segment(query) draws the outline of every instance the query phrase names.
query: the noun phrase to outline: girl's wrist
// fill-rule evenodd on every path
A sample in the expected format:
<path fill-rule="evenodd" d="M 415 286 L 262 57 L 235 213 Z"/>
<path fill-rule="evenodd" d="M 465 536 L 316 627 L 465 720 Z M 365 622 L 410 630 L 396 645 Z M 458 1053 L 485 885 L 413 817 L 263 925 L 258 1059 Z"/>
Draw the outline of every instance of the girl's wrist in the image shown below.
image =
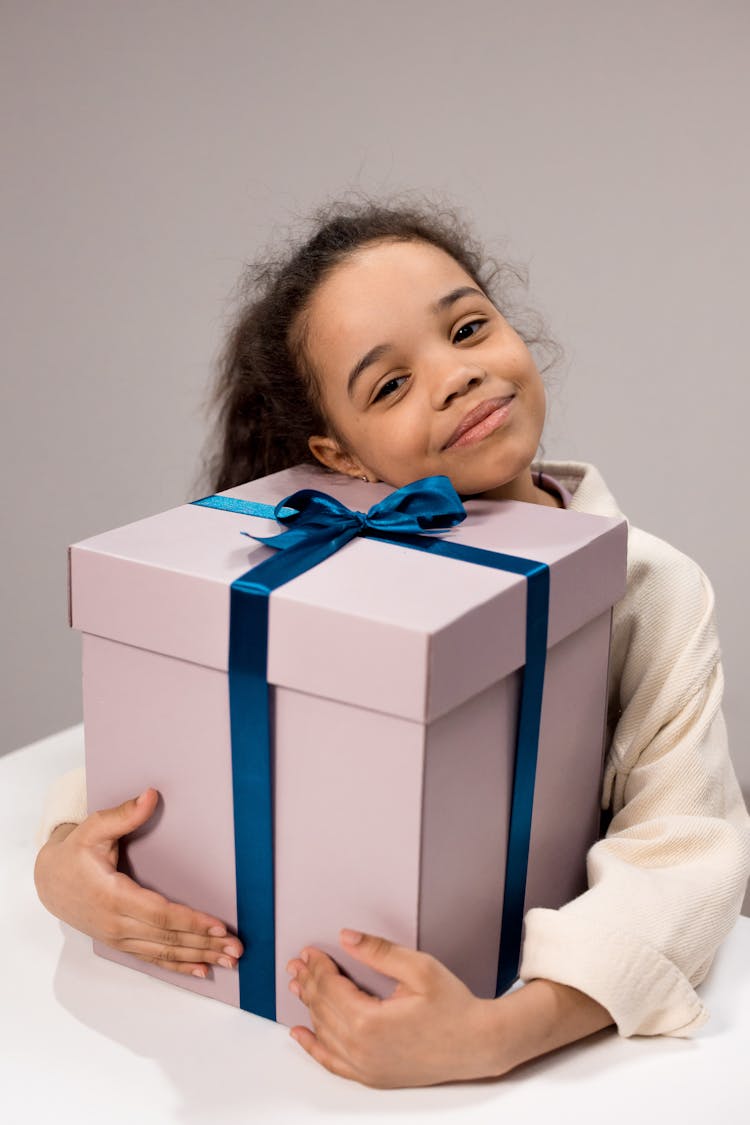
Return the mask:
<path fill-rule="evenodd" d="M 499 1077 L 526 1062 L 613 1025 L 614 1021 L 608 1011 L 589 996 L 569 986 L 545 979 L 535 979 L 516 990 L 487 1003 L 486 1019 L 491 1048 L 491 1075 Z"/>

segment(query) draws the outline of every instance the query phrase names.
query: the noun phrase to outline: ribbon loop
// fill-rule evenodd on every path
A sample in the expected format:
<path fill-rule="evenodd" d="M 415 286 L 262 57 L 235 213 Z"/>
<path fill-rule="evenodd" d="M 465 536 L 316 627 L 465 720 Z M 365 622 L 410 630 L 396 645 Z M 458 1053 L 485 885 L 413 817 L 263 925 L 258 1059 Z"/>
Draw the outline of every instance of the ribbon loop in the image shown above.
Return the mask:
<path fill-rule="evenodd" d="M 455 526 L 466 518 L 466 510 L 448 477 L 440 475 L 419 479 L 395 491 L 370 508 L 367 514 L 367 525 L 380 531 L 415 533 L 433 532 L 447 529 Z"/>

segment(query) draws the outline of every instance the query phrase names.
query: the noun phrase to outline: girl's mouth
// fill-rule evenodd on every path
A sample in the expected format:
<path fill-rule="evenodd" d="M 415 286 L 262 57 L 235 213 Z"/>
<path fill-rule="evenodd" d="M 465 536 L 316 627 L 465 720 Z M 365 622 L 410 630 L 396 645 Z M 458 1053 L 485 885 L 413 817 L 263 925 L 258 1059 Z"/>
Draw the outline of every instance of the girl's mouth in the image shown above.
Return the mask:
<path fill-rule="evenodd" d="M 508 417 L 515 396 L 511 395 L 501 399 L 492 400 L 471 412 L 459 428 L 458 432 L 459 436 L 450 440 L 444 448 L 456 448 L 478 442 L 504 424 Z M 477 415 L 477 421 L 472 421 L 472 415 Z"/>

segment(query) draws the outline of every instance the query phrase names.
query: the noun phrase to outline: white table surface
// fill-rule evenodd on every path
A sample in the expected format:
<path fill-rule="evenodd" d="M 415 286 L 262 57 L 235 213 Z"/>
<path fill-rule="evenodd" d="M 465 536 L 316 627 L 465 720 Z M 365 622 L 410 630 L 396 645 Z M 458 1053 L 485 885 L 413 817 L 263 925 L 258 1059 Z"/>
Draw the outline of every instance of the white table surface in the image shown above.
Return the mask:
<path fill-rule="evenodd" d="M 83 762 L 83 729 L 79 725 L 0 758 L 2 821 L 0 884 L 4 909 L 0 937 L 0 1119 L 7 1124 L 89 1122 L 123 1125 L 177 1122 L 212 1123 L 357 1121 L 358 1125 L 413 1123 L 429 1115 L 441 1121 L 511 1123 L 647 1125 L 673 1118 L 681 1123 L 750 1121 L 750 918 L 741 918 L 717 955 L 709 977 L 699 990 L 712 1018 L 692 1040 L 651 1037 L 623 1039 L 612 1029 L 538 1060 L 500 1080 L 393 1091 L 372 1090 L 331 1075 L 308 1057 L 281 1026 L 95 957 L 89 939 L 49 916 L 37 899 L 33 883 L 34 839 L 44 794 L 55 776 Z"/>

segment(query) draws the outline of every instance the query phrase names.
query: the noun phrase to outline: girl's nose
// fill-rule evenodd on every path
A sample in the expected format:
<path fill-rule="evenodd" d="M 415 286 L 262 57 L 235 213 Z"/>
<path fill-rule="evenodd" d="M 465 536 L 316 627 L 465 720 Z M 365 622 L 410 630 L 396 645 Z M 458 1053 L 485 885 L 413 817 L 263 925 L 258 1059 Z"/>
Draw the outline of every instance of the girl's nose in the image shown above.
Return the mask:
<path fill-rule="evenodd" d="M 442 410 L 451 405 L 454 400 L 477 388 L 484 382 L 486 375 L 481 368 L 461 364 L 441 373 L 435 378 L 433 390 L 433 405 L 435 409 Z"/>

